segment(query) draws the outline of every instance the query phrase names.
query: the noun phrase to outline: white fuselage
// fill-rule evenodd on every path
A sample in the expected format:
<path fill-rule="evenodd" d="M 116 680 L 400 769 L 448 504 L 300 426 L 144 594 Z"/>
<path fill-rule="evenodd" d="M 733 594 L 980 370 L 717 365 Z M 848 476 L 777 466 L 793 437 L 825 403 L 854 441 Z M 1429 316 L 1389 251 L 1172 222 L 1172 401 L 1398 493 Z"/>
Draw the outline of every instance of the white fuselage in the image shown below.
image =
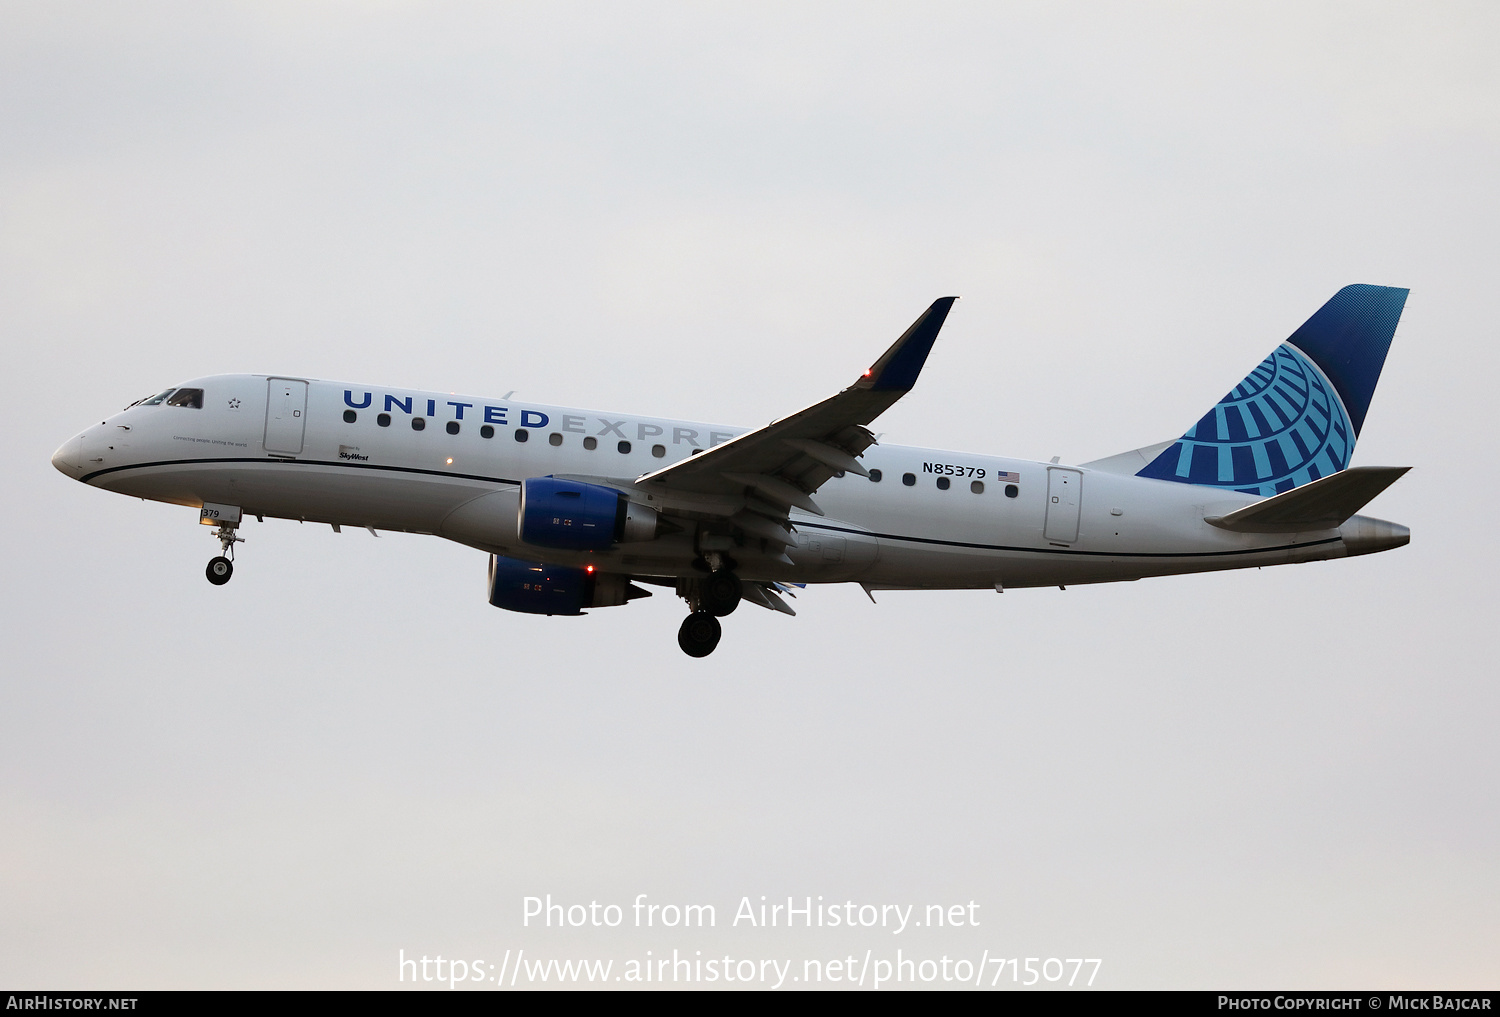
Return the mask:
<path fill-rule="evenodd" d="M 629 488 L 640 476 L 742 434 L 744 428 L 475 397 L 306 380 L 306 400 L 295 415 L 276 403 L 278 376 L 227 374 L 186 383 L 203 391 L 202 406 L 136 405 L 86 430 L 60 448 L 53 462 L 69 476 L 122 494 L 195 507 L 208 503 L 239 506 L 245 514 L 434 534 L 504 556 L 641 576 L 691 576 L 696 555 L 693 498 L 665 507 L 686 524 L 677 532 L 601 552 L 572 552 L 528 546 L 517 537 L 518 489 L 525 478 L 552 475 L 591 478 Z M 734 551 L 745 579 L 803 583 L 855 581 L 873 588 L 1003 588 L 1128 580 L 1149 576 L 1328 559 L 1372 550 L 1334 529 L 1303 533 L 1236 533 L 1203 521 L 1259 500 L 1249 495 L 1095 470 L 968 453 L 877 444 L 859 460 L 879 481 L 848 474 L 831 478 L 815 495 L 826 516 L 793 510 L 798 543 L 785 551 L 750 545 Z"/>

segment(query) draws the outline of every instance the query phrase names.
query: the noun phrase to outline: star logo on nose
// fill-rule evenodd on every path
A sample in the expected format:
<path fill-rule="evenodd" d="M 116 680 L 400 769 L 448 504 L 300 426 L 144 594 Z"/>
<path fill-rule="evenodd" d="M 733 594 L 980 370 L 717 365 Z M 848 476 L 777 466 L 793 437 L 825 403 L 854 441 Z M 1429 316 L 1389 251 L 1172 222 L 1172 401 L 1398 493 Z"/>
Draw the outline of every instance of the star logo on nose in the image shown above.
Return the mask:
<path fill-rule="evenodd" d="M 232 398 L 228 400 L 228 405 L 230 409 L 238 409 L 242 402 L 237 398 Z"/>

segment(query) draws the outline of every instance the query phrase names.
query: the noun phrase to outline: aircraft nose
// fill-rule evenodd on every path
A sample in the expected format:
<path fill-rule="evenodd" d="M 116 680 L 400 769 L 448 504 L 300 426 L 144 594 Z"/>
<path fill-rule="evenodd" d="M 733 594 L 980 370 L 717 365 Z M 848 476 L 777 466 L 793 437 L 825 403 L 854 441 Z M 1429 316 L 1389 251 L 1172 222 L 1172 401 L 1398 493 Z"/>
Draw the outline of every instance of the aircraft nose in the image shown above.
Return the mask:
<path fill-rule="evenodd" d="M 51 457 L 52 465 L 61 472 L 68 476 L 75 478 L 81 474 L 83 465 L 82 448 L 83 438 L 81 434 L 70 439 L 57 449 Z"/>

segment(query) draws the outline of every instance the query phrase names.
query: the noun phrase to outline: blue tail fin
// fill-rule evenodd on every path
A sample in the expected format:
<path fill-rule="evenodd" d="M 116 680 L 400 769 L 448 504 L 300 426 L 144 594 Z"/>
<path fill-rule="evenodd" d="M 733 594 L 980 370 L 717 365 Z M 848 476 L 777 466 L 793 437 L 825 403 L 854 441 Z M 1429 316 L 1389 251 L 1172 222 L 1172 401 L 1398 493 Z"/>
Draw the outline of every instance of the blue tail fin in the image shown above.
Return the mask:
<path fill-rule="evenodd" d="M 1345 286 L 1184 435 L 1138 472 L 1139 476 L 1270 496 L 1347 468 L 1408 294 L 1408 289 L 1365 285 Z"/>

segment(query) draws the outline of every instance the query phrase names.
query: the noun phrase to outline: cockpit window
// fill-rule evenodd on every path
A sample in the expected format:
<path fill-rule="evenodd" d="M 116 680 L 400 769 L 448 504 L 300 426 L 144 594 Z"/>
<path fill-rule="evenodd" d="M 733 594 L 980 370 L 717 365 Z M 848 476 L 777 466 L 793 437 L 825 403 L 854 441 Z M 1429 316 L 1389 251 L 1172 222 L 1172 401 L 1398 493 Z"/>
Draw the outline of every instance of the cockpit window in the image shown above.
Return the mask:
<path fill-rule="evenodd" d="M 158 405 L 165 401 L 176 389 L 168 389 L 158 395 L 141 400 L 137 405 L 142 405 L 151 406 Z"/>
<path fill-rule="evenodd" d="M 183 388 L 177 390 L 167 401 L 167 405 L 172 406 L 201 409 L 203 404 L 203 390 L 198 388 Z"/>

